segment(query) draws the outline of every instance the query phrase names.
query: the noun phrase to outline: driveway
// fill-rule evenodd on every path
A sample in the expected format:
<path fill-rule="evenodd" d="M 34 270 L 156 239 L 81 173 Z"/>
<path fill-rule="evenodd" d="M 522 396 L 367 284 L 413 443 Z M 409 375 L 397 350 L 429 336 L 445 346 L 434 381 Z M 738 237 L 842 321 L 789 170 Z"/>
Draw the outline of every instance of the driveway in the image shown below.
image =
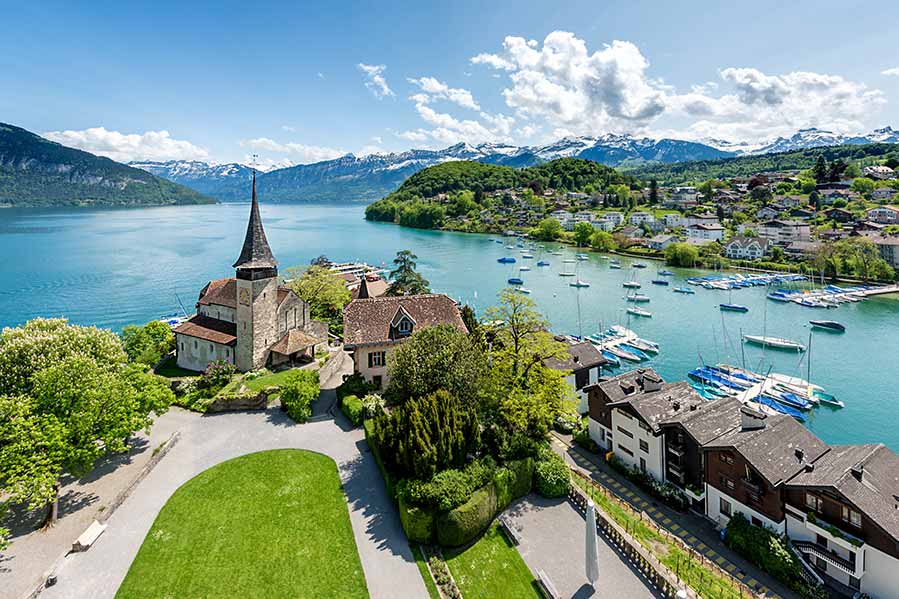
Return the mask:
<path fill-rule="evenodd" d="M 108 529 L 88 552 L 69 555 L 59 569 L 57 584 L 41 593 L 46 598 L 102 598 L 114 596 L 155 517 L 171 495 L 184 483 L 210 467 L 237 456 L 269 449 L 298 448 L 321 452 L 335 460 L 343 483 L 355 539 L 371 597 L 426 597 L 427 593 L 399 521 L 397 512 L 385 489 L 379 472 L 366 444 L 361 429 L 350 429 L 341 413 L 336 420 L 324 420 L 297 425 L 275 407 L 262 412 L 247 412 L 200 416 L 176 410 L 162 417 L 161 421 L 171 417 L 183 419 L 180 440 L 107 522 Z M 341 373 L 337 371 L 321 384 L 324 389 L 335 386 Z M 331 400 L 332 394 L 323 392 L 323 399 Z"/>

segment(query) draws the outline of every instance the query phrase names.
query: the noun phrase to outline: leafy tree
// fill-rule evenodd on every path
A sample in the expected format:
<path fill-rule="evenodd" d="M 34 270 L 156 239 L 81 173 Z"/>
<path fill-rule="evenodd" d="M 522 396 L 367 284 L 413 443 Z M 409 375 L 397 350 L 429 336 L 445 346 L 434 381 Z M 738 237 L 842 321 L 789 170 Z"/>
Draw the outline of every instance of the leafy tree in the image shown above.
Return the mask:
<path fill-rule="evenodd" d="M 575 224 L 573 231 L 575 241 L 578 247 L 582 247 L 589 244 L 594 232 L 593 226 L 587 222 L 579 222 Z"/>
<path fill-rule="evenodd" d="M 872 179 L 864 177 L 858 177 L 853 180 L 851 187 L 852 191 L 863 194 L 868 194 L 874 191 L 876 184 Z"/>
<path fill-rule="evenodd" d="M 460 313 L 462 320 L 469 332 L 469 335 L 474 343 L 483 349 L 485 345 L 485 337 L 483 328 L 476 316 L 475 310 L 470 306 L 466 304 L 461 308 Z"/>
<path fill-rule="evenodd" d="M 768 204 L 766 203 L 772 199 L 772 193 L 769 187 L 765 185 L 761 185 L 753 188 L 750 193 L 750 196 L 753 200 L 762 202 L 763 205 Z"/>
<path fill-rule="evenodd" d="M 896 276 L 893 270 L 880 255 L 879 251 L 873 241 L 865 237 L 852 237 L 836 242 L 836 251 L 844 263 L 851 269 L 852 273 L 866 281 L 873 279 L 892 279 Z"/>
<path fill-rule="evenodd" d="M 417 265 L 416 261 L 418 257 L 409 250 L 401 250 L 397 254 L 393 262 L 394 268 L 390 273 L 391 283 L 386 292 L 389 296 L 414 295 L 429 293 L 429 282 L 419 273 L 415 270 Z"/>
<path fill-rule="evenodd" d="M 532 232 L 532 236 L 540 240 L 547 241 L 553 241 L 562 235 L 563 231 L 561 223 L 554 218 L 548 217 L 542 220 Z"/>
<path fill-rule="evenodd" d="M 122 343 L 130 361 L 150 365 L 155 365 L 165 355 L 175 348 L 175 335 L 167 324 L 160 321 L 152 321 L 141 327 L 133 325 L 126 325 L 121 332 Z"/>
<path fill-rule="evenodd" d="M 772 261 L 777 262 L 783 262 L 785 259 L 785 253 L 782 247 L 776 245 L 771 248 L 770 256 Z"/>
<path fill-rule="evenodd" d="M 442 389 L 447 391 L 464 403 L 474 403 L 486 372 L 486 361 L 480 346 L 468 335 L 451 325 L 443 324 L 416 331 L 411 337 L 392 352 L 388 365 L 389 379 L 388 396 L 399 403 L 430 394 Z"/>
<path fill-rule="evenodd" d="M 857 178 L 861 176 L 861 171 L 857 164 L 848 164 L 843 174 L 847 178 L 853 179 Z"/>
<path fill-rule="evenodd" d="M 309 370 L 293 370 L 288 375 L 286 380 L 280 386 L 280 399 L 282 406 L 293 420 L 301 423 L 306 421 L 311 415 L 311 403 L 319 398 L 320 389 L 319 376 L 318 372 Z"/>
<path fill-rule="evenodd" d="M 445 211 L 440 205 L 427 202 L 412 202 L 412 203 L 404 205 L 398 210 L 397 218 L 400 225 L 417 228 L 429 229 L 438 228 L 442 226 L 445 216 Z"/>
<path fill-rule="evenodd" d="M 719 220 L 723 220 L 725 217 L 724 209 L 722 205 L 717 203 L 716 208 L 716 215 Z"/>
<path fill-rule="evenodd" d="M 816 190 L 812 190 L 809 196 L 809 205 L 813 207 L 816 212 L 820 210 L 821 196 Z"/>
<path fill-rule="evenodd" d="M 888 168 L 895 169 L 899 166 L 899 157 L 890 157 L 884 162 L 884 166 L 887 166 Z"/>
<path fill-rule="evenodd" d="M 606 231 L 598 230 L 593 235 L 591 242 L 592 248 L 598 251 L 607 252 L 617 250 L 617 244 L 612 234 Z"/>
<path fill-rule="evenodd" d="M 699 259 L 699 252 L 695 246 L 691 244 L 682 242 L 670 244 L 665 250 L 666 263 L 672 265 L 686 267 L 694 267 Z"/>
<path fill-rule="evenodd" d="M 330 267 L 332 263 L 326 255 L 322 254 L 310 261 L 310 265 L 313 266 L 326 267 Z"/>
<path fill-rule="evenodd" d="M 342 331 L 342 309 L 351 301 L 351 294 L 341 278 L 327 266 L 313 265 L 303 270 L 293 269 L 287 269 L 287 278 L 292 280 L 288 285 L 299 297 L 309 305 L 310 315 L 313 319 L 329 322 L 329 327 L 334 333 Z"/>
<path fill-rule="evenodd" d="M 469 453 L 473 452 L 480 446 L 480 433 L 477 415 L 474 407 L 466 404 L 445 390 L 441 390 L 429 395 L 410 400 L 387 413 L 382 411 L 375 417 L 373 425 L 374 435 L 388 470 L 400 477 L 429 480 L 439 471 L 463 466 Z"/>

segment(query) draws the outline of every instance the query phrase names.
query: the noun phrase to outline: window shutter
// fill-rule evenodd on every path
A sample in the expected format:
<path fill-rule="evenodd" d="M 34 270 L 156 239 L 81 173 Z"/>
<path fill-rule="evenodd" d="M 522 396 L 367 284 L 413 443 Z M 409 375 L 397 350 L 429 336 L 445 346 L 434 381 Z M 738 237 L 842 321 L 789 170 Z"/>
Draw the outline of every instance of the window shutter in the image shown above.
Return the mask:
<path fill-rule="evenodd" d="M 369 352 L 367 356 L 368 358 L 368 367 L 371 368 L 373 367 L 373 353 L 371 352 Z"/>

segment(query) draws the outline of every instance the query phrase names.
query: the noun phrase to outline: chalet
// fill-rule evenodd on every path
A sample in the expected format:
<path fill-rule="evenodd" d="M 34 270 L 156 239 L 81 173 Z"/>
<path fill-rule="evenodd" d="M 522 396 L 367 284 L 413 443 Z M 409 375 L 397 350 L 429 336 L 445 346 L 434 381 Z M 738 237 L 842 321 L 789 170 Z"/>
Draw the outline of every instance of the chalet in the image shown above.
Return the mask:
<path fill-rule="evenodd" d="M 631 225 L 625 227 L 621 229 L 621 234 L 628 238 L 638 239 L 643 237 L 643 232 L 641 228 Z"/>
<path fill-rule="evenodd" d="M 455 301 L 444 294 L 425 294 L 408 296 L 365 298 L 351 301 L 344 310 L 344 349 L 353 355 L 354 371 L 379 387 L 384 387 L 388 384 L 387 363 L 390 352 L 416 331 L 433 326 L 444 324 L 453 326 L 464 332 L 468 332 Z"/>
<path fill-rule="evenodd" d="M 872 199 L 876 201 L 887 201 L 892 200 L 896 193 L 896 189 L 889 187 L 881 187 L 874 190 L 871 195 Z"/>
<path fill-rule="evenodd" d="M 790 216 L 794 219 L 806 220 L 814 218 L 816 216 L 816 212 L 807 208 L 795 208 L 790 211 Z"/>
<path fill-rule="evenodd" d="M 768 253 L 770 242 L 768 239 L 753 237 L 738 236 L 730 239 L 724 244 L 724 255 L 729 258 L 747 260 L 758 260 L 764 257 Z"/>
<path fill-rule="evenodd" d="M 589 340 L 579 343 L 567 344 L 565 358 L 549 358 L 545 361 L 545 365 L 550 368 L 568 373 L 565 380 L 575 392 L 579 400 L 578 413 L 585 414 L 588 410 L 588 394 L 585 388 L 598 382 L 601 372 L 601 367 L 609 363 L 599 350 Z"/>
<path fill-rule="evenodd" d="M 885 166 L 879 165 L 877 166 L 867 166 L 862 169 L 863 176 L 877 180 L 886 180 L 895 179 L 897 176 L 896 172 L 892 168 Z"/>
<path fill-rule="evenodd" d="M 804 241 L 793 241 L 787 243 L 784 247 L 784 251 L 787 256 L 796 259 L 805 259 L 814 257 L 821 246 L 820 242 Z"/>
<path fill-rule="evenodd" d="M 841 208 L 830 208 L 824 212 L 825 216 L 830 220 L 840 223 L 844 223 L 853 222 L 855 219 L 851 211 Z"/>
<path fill-rule="evenodd" d="M 788 195 L 784 196 L 779 196 L 775 197 L 773 203 L 778 206 L 785 208 L 794 208 L 808 204 L 808 198 L 798 195 Z"/>
<path fill-rule="evenodd" d="M 757 226 L 756 231 L 759 237 L 767 239 L 776 244 L 783 244 L 795 241 L 808 241 L 810 238 L 810 227 L 808 223 L 800 221 L 775 219 L 756 224 Z"/>
<path fill-rule="evenodd" d="M 884 224 L 899 224 L 899 206 L 886 205 L 870 209 L 866 212 L 866 218 L 872 222 Z"/>
<path fill-rule="evenodd" d="M 857 194 L 846 189 L 826 189 L 818 193 L 820 193 L 821 202 L 825 204 L 833 204 L 835 201 L 840 200 L 846 201 L 847 203 L 857 198 Z"/>
<path fill-rule="evenodd" d="M 704 224 L 708 225 L 715 224 L 720 224 L 717 215 L 709 212 L 704 212 L 704 213 L 689 215 L 684 218 L 684 225 L 687 226 L 699 224 Z"/>
<path fill-rule="evenodd" d="M 705 470 L 706 500 L 706 515 L 720 526 L 724 527 L 733 515 L 740 512 L 754 524 L 767 527 L 781 534 L 786 531 L 785 514 L 780 494 L 788 481 L 803 471 L 828 451 L 827 445 L 789 415 L 767 415 L 747 406 L 740 406 L 740 426 L 723 434 L 703 447 Z"/>
<path fill-rule="evenodd" d="M 782 212 L 776 208 L 772 206 L 765 206 L 756 211 L 756 218 L 762 220 L 767 220 L 776 218 Z"/>

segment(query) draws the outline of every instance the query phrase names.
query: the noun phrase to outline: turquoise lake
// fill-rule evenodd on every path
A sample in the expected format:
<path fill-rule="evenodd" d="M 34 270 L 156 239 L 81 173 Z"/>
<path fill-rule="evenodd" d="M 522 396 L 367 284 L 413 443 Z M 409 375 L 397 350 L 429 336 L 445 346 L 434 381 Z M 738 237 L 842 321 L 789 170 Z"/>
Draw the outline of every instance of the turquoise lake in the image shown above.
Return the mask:
<path fill-rule="evenodd" d="M 702 271 L 677 269 L 669 287 L 650 285 L 661 265 L 647 260 L 647 269 L 631 271 L 631 259 L 622 258 L 622 270 L 613 270 L 597 254 L 578 264 L 579 276 L 592 286 L 579 290 L 569 287 L 570 278 L 558 277 L 562 259 L 575 257 L 570 248 L 561 256 L 535 254 L 535 259 L 523 261 L 518 250 L 507 250 L 487 236 L 413 230 L 363 220 L 363 206 L 262 205 L 262 215 L 269 241 L 282 268 L 304 264 L 322 253 L 337 261 L 358 260 L 387 265 L 399 249 L 411 249 L 419 256 L 419 269 L 435 289 L 474 306 L 480 315 L 524 262 L 533 270 L 519 274 L 556 332 L 587 334 L 614 323 L 627 324 L 641 336 L 661 343 L 662 353 L 649 363 L 667 380 L 682 380 L 700 361 L 742 363 L 740 333 L 776 335 L 809 343 L 808 319 L 836 319 L 847 327 L 845 335 L 813 332 L 811 352 L 801 356 L 744 346 L 746 367 L 758 369 L 762 358 L 778 372 L 805 377 L 811 356 L 811 380 L 846 402 L 846 409 L 835 411 L 821 406 L 811 413 L 808 426 L 830 443 L 883 442 L 899 451 L 897 374 L 899 370 L 899 295 L 884 296 L 830 310 L 817 310 L 766 300 L 764 287 L 733 291 L 732 302 L 748 305 L 750 312 L 720 314 L 718 304 L 730 300 L 728 292 L 697 288 L 694 296 L 673 293 L 686 277 L 701 275 Z M 0 268 L 0 326 L 13 326 L 35 317 L 65 316 L 72 322 L 116 329 L 180 311 L 178 297 L 190 312 L 201 287 L 210 279 L 230 276 L 243 239 L 249 204 L 109 210 L 0 210 L 0 249 L 5 258 Z M 654 314 L 653 318 L 626 319 L 623 283 L 635 274 L 652 302 L 640 305 Z M 507 254 L 518 258 L 515 265 L 498 264 L 496 259 Z M 546 269 L 535 266 L 541 257 L 552 262 Z"/>

